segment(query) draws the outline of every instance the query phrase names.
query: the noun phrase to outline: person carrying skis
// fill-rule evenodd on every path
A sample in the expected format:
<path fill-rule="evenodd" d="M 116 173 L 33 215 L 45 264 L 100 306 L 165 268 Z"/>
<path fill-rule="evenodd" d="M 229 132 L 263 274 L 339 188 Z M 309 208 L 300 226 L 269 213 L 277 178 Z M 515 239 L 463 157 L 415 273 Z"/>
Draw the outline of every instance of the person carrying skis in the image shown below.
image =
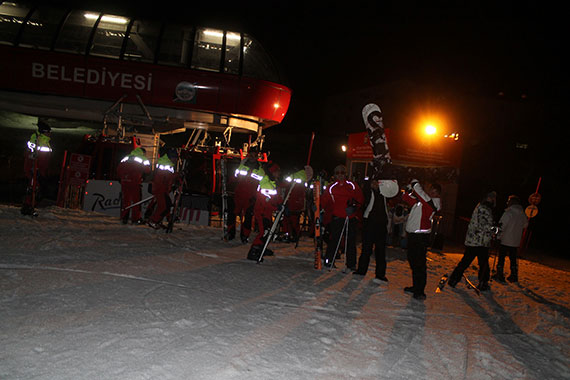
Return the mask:
<path fill-rule="evenodd" d="M 148 222 L 149 226 L 155 229 L 165 228 L 165 226 L 161 223 L 164 217 L 169 215 L 172 205 L 170 193 L 176 181 L 180 180 L 180 176 L 175 170 L 175 166 L 174 162 L 178 159 L 176 149 L 172 149 L 158 159 L 152 181 L 152 193 L 156 202 L 154 210 Z"/>
<path fill-rule="evenodd" d="M 35 204 L 42 193 L 42 189 L 39 187 L 44 187 L 48 174 L 49 162 L 51 157 L 52 149 L 50 144 L 51 128 L 48 124 L 41 120 L 37 122 L 38 131 L 33 133 L 27 143 L 27 148 L 25 157 L 24 168 L 25 175 L 29 183 L 21 210 L 22 215 L 35 215 Z"/>
<path fill-rule="evenodd" d="M 117 174 L 120 180 L 122 196 L 122 206 L 120 218 L 123 224 L 127 224 L 130 212 L 132 224 L 143 224 L 143 220 L 141 217 L 141 206 L 137 205 L 129 209 L 125 208 L 140 201 L 141 197 L 141 186 L 144 176 L 149 174 L 151 169 L 150 162 L 145 156 L 146 150 L 142 146 L 134 149 L 131 153 L 122 159 L 117 168 Z"/>
<path fill-rule="evenodd" d="M 258 234 L 254 240 L 247 255 L 247 259 L 252 260 L 258 260 L 262 252 L 265 241 L 269 238 L 269 234 L 272 224 L 273 212 L 281 207 L 282 199 L 278 192 L 276 182 L 280 176 L 280 167 L 275 163 L 271 162 L 266 165 L 267 170 L 262 169 L 263 174 L 258 185 L 254 210 L 255 221 L 258 227 Z M 265 256 L 272 256 L 273 252 L 269 249 L 266 249 Z"/>
<path fill-rule="evenodd" d="M 426 298 L 425 289 L 427 278 L 427 266 L 426 262 L 427 248 L 432 226 L 432 219 L 434 214 L 441 209 L 441 202 L 440 198 L 441 190 L 441 186 L 436 183 L 432 184 L 428 192 L 425 191 L 418 180 L 414 179 L 407 187 L 407 192 L 402 195 L 402 200 L 411 207 L 406 224 L 405 229 L 408 234 L 407 251 L 407 257 L 412 273 L 412 286 L 404 288 L 404 291 L 413 293 L 414 299 L 423 300 Z"/>
<path fill-rule="evenodd" d="M 518 282 L 518 276 L 517 253 L 521 240 L 524 229 L 528 227 L 528 219 L 521 205 L 520 197 L 514 195 L 508 196 L 507 207 L 499 220 L 500 231 L 498 236 L 500 243 L 497 268 L 497 272 L 494 277 L 498 281 L 505 282 L 505 278 L 503 272 L 504 268 L 505 258 L 508 254 L 510 262 L 510 276 L 506 279 L 510 282 Z"/>
<path fill-rule="evenodd" d="M 285 181 L 289 184 L 286 191 L 288 191 L 288 187 L 295 183 L 294 187 L 291 191 L 286 207 L 287 212 L 285 213 L 283 226 L 286 237 L 285 238 L 285 242 L 297 242 L 300 236 L 300 217 L 301 213 L 305 208 L 306 189 L 305 185 L 308 177 L 307 173 L 309 170 L 309 180 L 312 175 L 312 169 L 307 165 L 304 170 L 297 170 L 291 175 L 286 177 Z"/>
<path fill-rule="evenodd" d="M 240 238 L 243 244 L 247 244 L 251 230 L 257 190 L 260 180 L 263 176 L 263 172 L 259 167 L 259 163 L 257 160 L 257 151 L 251 149 L 235 171 L 235 178 L 237 182 L 234 193 L 234 212 L 235 218 L 229 223 L 228 230 L 235 230 L 236 218 L 240 218 Z"/>
<path fill-rule="evenodd" d="M 493 213 L 493 208 L 495 207 L 497 194 L 495 191 L 489 191 L 485 196 L 477 205 L 473 211 L 471 219 L 468 225 L 465 241 L 464 243 L 466 247 L 462 258 L 450 276 L 448 282 L 449 286 L 454 287 L 460 280 L 464 272 L 469 266 L 476 256 L 477 257 L 479 266 L 478 278 L 479 282 L 477 288 L 482 291 L 489 290 L 488 282 L 490 277 L 489 262 L 489 249 L 494 232 Z"/>
<path fill-rule="evenodd" d="M 341 240 L 344 232 L 347 240 L 346 265 L 345 272 L 352 272 L 356 270 L 357 259 L 356 250 L 356 236 L 358 223 L 359 211 L 364 200 L 362 192 L 359 186 L 355 183 L 346 179 L 347 172 L 345 165 L 338 165 L 334 171 L 336 181 L 329 186 L 323 193 L 321 200 L 321 205 L 325 212 L 323 224 L 327 223 L 325 228 L 330 229 L 330 236 L 326 251 L 324 265 L 328 266 L 332 265 L 338 244 Z"/>

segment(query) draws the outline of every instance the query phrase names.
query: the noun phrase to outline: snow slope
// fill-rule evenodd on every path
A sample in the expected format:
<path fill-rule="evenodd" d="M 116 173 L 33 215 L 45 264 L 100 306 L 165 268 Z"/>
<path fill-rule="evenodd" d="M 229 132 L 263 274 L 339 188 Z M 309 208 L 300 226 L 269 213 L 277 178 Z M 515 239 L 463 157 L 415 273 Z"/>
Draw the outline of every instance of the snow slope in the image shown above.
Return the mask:
<path fill-rule="evenodd" d="M 491 284 L 492 290 L 478 296 L 462 283 L 439 294 L 433 292 L 442 273 L 451 271 L 461 257 L 461 252 L 429 253 L 427 301 L 415 301 L 402 287 L 412 284 L 404 250 L 388 248 L 388 284 L 373 283 L 373 268 L 364 279 L 337 270 L 313 270 L 312 240 L 304 237 L 296 251 L 291 244 L 273 243 L 276 255 L 259 264 L 244 259 L 249 247 L 237 241 L 222 242 L 220 228 L 176 224 L 172 235 L 143 226 L 124 225 L 105 215 L 55 207 L 42 210 L 38 219 L 21 216 L 17 207 L 2 205 L 0 211 L 0 379 L 458 379 L 570 379 L 570 282 L 567 272 L 520 260 L 520 284 Z M 476 269 L 470 268 L 467 273 L 476 283 Z"/>

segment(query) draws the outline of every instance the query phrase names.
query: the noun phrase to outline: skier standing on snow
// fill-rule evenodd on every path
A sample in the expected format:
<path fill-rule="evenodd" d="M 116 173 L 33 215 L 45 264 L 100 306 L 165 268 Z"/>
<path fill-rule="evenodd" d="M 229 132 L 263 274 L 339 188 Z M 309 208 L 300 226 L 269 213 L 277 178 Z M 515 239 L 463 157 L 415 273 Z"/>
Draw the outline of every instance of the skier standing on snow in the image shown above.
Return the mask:
<path fill-rule="evenodd" d="M 358 262 L 358 268 L 353 274 L 364 276 L 367 272 L 373 247 L 374 245 L 374 251 L 376 264 L 375 275 L 375 279 L 387 282 L 386 273 L 386 241 L 388 226 L 388 215 L 386 199 L 380 192 L 378 180 L 370 180 L 365 183 L 363 191 L 365 200 L 364 205 L 362 239 L 362 252 Z"/>
<path fill-rule="evenodd" d="M 165 216 L 169 215 L 172 205 L 170 194 L 176 181 L 180 179 L 179 173 L 175 173 L 175 163 L 178 157 L 176 151 L 173 149 L 168 151 L 168 153 L 160 157 L 157 162 L 152 181 L 152 191 L 155 201 L 155 207 L 148 223 L 150 227 L 156 229 L 165 228 L 161 222 Z"/>
<path fill-rule="evenodd" d="M 254 212 L 255 222 L 258 228 L 258 234 L 252 243 L 246 259 L 257 261 L 261 254 L 265 242 L 269 237 L 269 232 L 273 223 L 272 219 L 274 210 L 275 212 L 282 203 L 282 198 L 278 193 L 276 181 L 278 181 L 280 174 L 280 167 L 275 163 L 271 162 L 266 165 L 267 169 L 260 170 L 257 174 L 261 176 L 257 191 Z M 269 249 L 266 249 L 265 256 L 272 256 L 273 252 Z"/>
<path fill-rule="evenodd" d="M 42 188 L 45 187 L 52 150 L 50 143 L 51 127 L 40 119 L 37 124 L 39 130 L 33 133 L 27 143 L 27 148 L 24 165 L 24 169 L 25 175 L 29 182 L 21 211 L 22 215 L 33 215 L 35 206 L 33 199 L 37 202 L 37 198 L 42 195 Z"/>
<path fill-rule="evenodd" d="M 234 202 L 234 212 L 235 218 L 229 221 L 228 229 L 233 230 L 235 235 L 236 222 L 236 218 L 240 218 L 241 225 L 240 230 L 240 238 L 243 244 L 247 243 L 251 232 L 252 222 L 258 185 L 263 173 L 259 168 L 259 163 L 257 160 L 257 150 L 251 149 L 246 157 L 242 161 L 236 170 L 235 175 L 237 182 L 235 189 Z"/>
<path fill-rule="evenodd" d="M 286 206 L 288 208 L 284 218 L 283 228 L 286 234 L 285 242 L 297 242 L 300 236 L 300 214 L 305 208 L 306 187 L 305 186 L 305 170 L 296 170 L 294 173 L 286 178 L 285 191 L 288 191 L 289 186 L 294 182 L 296 183 L 292 190 Z"/>
<path fill-rule="evenodd" d="M 435 183 L 430 186 L 429 194 L 425 192 L 418 180 L 413 179 L 406 189 L 409 191 L 403 194 L 402 200 L 408 204 L 411 208 L 406 224 L 405 229 L 408 234 L 407 241 L 407 257 L 412 273 L 412 279 L 413 285 L 409 287 L 405 287 L 404 291 L 413 293 L 415 299 L 422 300 L 426 299 L 425 288 L 427 280 L 427 270 L 426 257 L 432 225 L 432 219 L 434 214 L 441 209 L 441 202 L 440 198 L 441 190 L 441 186 Z"/>
<path fill-rule="evenodd" d="M 338 243 L 343 238 L 343 231 L 346 225 L 345 235 L 344 236 L 347 240 L 346 265 L 345 272 L 356 270 L 357 259 L 356 254 L 356 236 L 358 224 L 359 212 L 364 200 L 362 192 L 356 183 L 346 180 L 347 171 L 345 165 L 338 165 L 334 171 L 336 181 L 325 190 L 321 198 L 321 203 L 322 207 L 325 211 L 325 220 L 329 221 L 326 228 L 330 230 L 330 236 L 327 246 L 324 265 L 329 267 L 332 263 Z"/>
<path fill-rule="evenodd" d="M 522 237 L 523 231 L 528 225 L 528 219 L 522 208 L 520 198 L 515 195 L 510 195 L 507 202 L 507 207 L 500 219 L 499 224 L 501 229 L 498 237 L 501 243 L 500 244 L 497 268 L 497 272 L 494 277 L 498 281 L 505 282 L 503 270 L 504 269 L 505 258 L 508 254 L 510 263 L 510 276 L 506 279 L 510 282 L 518 282 L 518 274 L 517 253 Z"/>
<path fill-rule="evenodd" d="M 449 278 L 448 284 L 453 288 L 459 282 L 464 272 L 469 266 L 476 256 L 477 257 L 479 266 L 478 277 L 479 283 L 477 287 L 482 291 L 489 290 L 488 282 L 490 277 L 489 262 L 489 248 L 492 240 L 494 223 L 493 220 L 493 209 L 496 204 L 496 199 L 497 195 L 495 190 L 487 193 L 483 199 L 475 208 L 468 226 L 464 244 L 466 246 L 463 257 L 454 270 Z"/>
<path fill-rule="evenodd" d="M 141 185 L 143 181 L 143 176 L 149 174 L 151 169 L 150 162 L 145 156 L 146 150 L 140 147 L 135 149 L 128 155 L 123 158 L 117 168 L 117 173 L 120 179 L 122 196 L 122 208 L 120 217 L 123 223 L 127 225 L 130 213 L 133 224 L 143 224 L 143 220 L 141 217 L 141 206 L 137 205 L 129 209 L 124 209 L 132 204 L 139 202 L 141 199 Z"/>

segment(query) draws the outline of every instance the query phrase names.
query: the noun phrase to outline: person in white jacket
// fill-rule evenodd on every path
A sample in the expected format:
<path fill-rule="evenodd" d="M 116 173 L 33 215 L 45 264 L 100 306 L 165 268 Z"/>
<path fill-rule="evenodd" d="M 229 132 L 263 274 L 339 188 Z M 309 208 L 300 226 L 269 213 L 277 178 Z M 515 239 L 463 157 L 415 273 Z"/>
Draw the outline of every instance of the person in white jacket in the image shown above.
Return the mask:
<path fill-rule="evenodd" d="M 524 229 L 528 226 L 528 219 L 522 208 L 520 198 L 514 194 L 508 197 L 507 207 L 500 219 L 500 231 L 499 236 L 500 244 L 497 268 L 497 271 L 494 277 L 497 281 L 505 282 L 503 270 L 504 270 L 505 258 L 508 254 L 510 262 L 510 276 L 506 279 L 510 282 L 518 282 L 518 274 L 517 253 L 521 240 Z"/>

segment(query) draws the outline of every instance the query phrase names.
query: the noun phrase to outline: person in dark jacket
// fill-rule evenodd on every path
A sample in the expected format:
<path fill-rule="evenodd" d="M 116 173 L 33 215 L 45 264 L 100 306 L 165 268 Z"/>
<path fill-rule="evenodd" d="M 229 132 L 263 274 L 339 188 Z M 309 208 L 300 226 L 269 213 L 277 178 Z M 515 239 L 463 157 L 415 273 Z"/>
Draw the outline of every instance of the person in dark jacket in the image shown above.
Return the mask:
<path fill-rule="evenodd" d="M 380 193 L 378 180 L 371 180 L 366 182 L 363 189 L 364 197 L 363 225 L 362 236 L 362 252 L 358 262 L 358 267 L 354 274 L 363 276 L 367 273 L 373 246 L 374 250 L 376 264 L 375 273 L 375 279 L 383 281 L 389 281 L 386 277 L 386 242 L 388 223 L 388 215 L 386 202 L 386 198 Z"/>
<path fill-rule="evenodd" d="M 454 270 L 449 278 L 448 284 L 453 288 L 460 281 L 464 272 L 469 266 L 476 256 L 477 257 L 479 266 L 478 279 L 479 281 L 478 288 L 483 291 L 489 289 L 488 281 L 490 276 L 489 263 L 489 249 L 494 232 L 493 209 L 496 204 L 496 199 L 497 195 L 495 190 L 487 193 L 483 199 L 478 203 L 473 212 L 467 230 L 465 241 L 465 249 L 463 257 Z"/>

